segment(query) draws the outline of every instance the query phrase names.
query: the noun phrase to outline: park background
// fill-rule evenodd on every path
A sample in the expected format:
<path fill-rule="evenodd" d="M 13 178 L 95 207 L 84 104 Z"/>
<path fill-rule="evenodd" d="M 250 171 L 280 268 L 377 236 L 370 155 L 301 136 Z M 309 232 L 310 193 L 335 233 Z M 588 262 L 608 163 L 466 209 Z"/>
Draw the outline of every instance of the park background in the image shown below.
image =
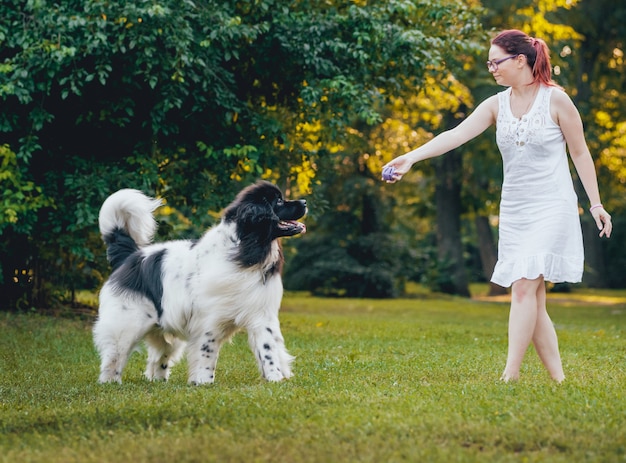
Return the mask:
<path fill-rule="evenodd" d="M 2 0 L 0 14 L 0 462 L 326 462 L 626 462 L 626 343 L 625 157 L 626 141 L 625 69 L 626 3 L 609 0 L 419 0 L 357 1 L 25 0 Z M 121 385 L 97 385 L 99 363 L 91 337 L 99 287 L 110 272 L 97 225 L 97 213 L 105 197 L 119 188 L 133 187 L 164 199 L 157 240 L 196 237 L 219 220 L 220 212 L 242 187 L 262 178 L 275 182 L 291 197 L 308 199 L 307 235 L 283 240 L 287 262 L 281 322 L 289 351 L 296 356 L 293 379 L 275 385 L 262 381 L 242 334 L 221 352 L 216 382 L 212 387 L 188 387 L 184 359 L 166 383 L 149 383 L 142 376 L 146 352 L 133 354 Z M 506 358 L 508 294 L 487 282 L 495 261 L 498 207 L 502 170 L 493 130 L 439 159 L 426 161 L 394 186 L 380 181 L 381 165 L 457 123 L 485 98 L 499 91 L 485 66 L 490 37 L 505 28 L 519 28 L 548 42 L 556 80 L 578 104 L 597 169 L 603 202 L 614 218 L 612 239 L 599 239 L 577 179 L 586 256 L 583 285 L 551 285 L 547 303 L 558 333 L 566 378 L 562 385 L 551 381 L 534 352 L 529 351 L 518 384 L 497 381 Z"/>
<path fill-rule="evenodd" d="M 285 287 L 322 296 L 391 298 L 404 295 L 407 282 L 418 282 L 435 291 L 470 297 L 470 283 L 488 281 L 496 259 L 497 223 L 502 167 L 492 130 L 441 158 L 421 163 L 399 185 L 381 183 L 381 165 L 458 123 L 482 100 L 500 90 L 485 67 L 490 38 L 500 29 L 519 28 L 549 43 L 556 82 L 565 88 L 579 108 L 597 169 L 603 204 L 613 216 L 614 237 L 599 240 L 581 184 L 576 180 L 585 241 L 586 265 L 583 284 L 590 288 L 626 288 L 625 208 L 626 204 L 626 79 L 624 54 L 626 4 L 609 1 L 348 1 L 79 1 L 7 0 L 0 7 L 0 190 L 0 288 L 3 309 L 52 309 L 79 304 L 76 295 L 81 289 L 96 290 L 109 272 L 96 218 L 103 199 L 119 188 L 135 188 L 164 199 L 167 205 L 159 211 L 159 240 L 196 237 L 218 220 L 220 212 L 242 187 L 262 177 L 278 184 L 289 197 L 309 200 L 308 235 L 284 241 L 286 260 Z M 490 294 L 503 294 L 505 289 L 493 286 Z M 552 290 L 569 291 L 566 284 Z"/>

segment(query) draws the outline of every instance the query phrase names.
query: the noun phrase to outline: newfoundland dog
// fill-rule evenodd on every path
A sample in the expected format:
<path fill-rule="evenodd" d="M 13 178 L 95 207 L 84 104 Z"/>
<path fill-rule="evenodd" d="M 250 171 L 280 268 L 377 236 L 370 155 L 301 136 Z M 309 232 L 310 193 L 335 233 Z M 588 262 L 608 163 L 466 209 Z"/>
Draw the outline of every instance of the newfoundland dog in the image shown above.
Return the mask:
<path fill-rule="evenodd" d="M 294 358 L 286 351 L 278 317 L 283 291 L 281 276 L 283 261 L 279 238 L 305 233 L 305 225 L 296 221 L 306 214 L 307 209 L 305 200 L 286 201 L 276 185 L 261 181 L 243 190 L 225 210 L 220 223 L 210 229 L 198 240 L 183 240 L 151 244 L 156 227 L 152 212 L 162 204 L 160 200 L 147 197 L 137 190 L 123 189 L 113 194 L 104 201 L 99 216 L 100 231 L 107 248 L 107 257 L 112 267 L 112 274 L 101 289 L 99 312 L 93 331 L 95 344 L 101 359 L 100 382 L 121 382 L 122 373 L 129 357 L 140 341 L 145 340 L 148 347 L 146 377 L 151 380 L 167 380 L 171 368 L 186 351 L 189 369 L 188 381 L 192 384 L 213 383 L 218 356 L 222 344 L 241 328 L 247 330 L 249 342 L 263 377 L 269 381 L 279 381 L 292 376 L 290 365 Z"/>

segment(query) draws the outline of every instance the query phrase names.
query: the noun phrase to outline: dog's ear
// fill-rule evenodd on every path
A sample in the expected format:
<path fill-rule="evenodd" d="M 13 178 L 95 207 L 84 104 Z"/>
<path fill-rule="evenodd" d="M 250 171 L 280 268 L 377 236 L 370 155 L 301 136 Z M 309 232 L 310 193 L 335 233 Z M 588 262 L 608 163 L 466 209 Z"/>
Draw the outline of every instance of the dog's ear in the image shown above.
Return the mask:
<path fill-rule="evenodd" d="M 270 207 L 256 203 L 251 202 L 240 205 L 237 211 L 237 219 L 239 222 L 252 223 L 261 223 L 268 220 L 272 220 L 273 212 Z"/>
<path fill-rule="evenodd" d="M 255 203 L 247 203 L 239 206 L 237 210 L 237 216 L 236 220 L 239 237 L 242 238 L 247 235 L 253 234 L 260 235 L 261 238 L 271 236 L 272 224 L 275 219 L 274 214 L 270 207 Z"/>

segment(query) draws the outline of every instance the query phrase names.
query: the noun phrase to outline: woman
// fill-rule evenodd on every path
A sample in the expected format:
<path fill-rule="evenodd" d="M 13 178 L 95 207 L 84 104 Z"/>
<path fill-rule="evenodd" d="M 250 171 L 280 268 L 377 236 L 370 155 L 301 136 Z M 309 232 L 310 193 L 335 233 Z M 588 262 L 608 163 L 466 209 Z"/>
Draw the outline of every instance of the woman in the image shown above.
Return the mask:
<path fill-rule="evenodd" d="M 496 124 L 496 140 L 503 159 L 504 178 L 500 208 L 498 259 L 492 278 L 494 283 L 511 288 L 507 362 L 501 379 L 506 382 L 518 379 L 522 360 L 529 344 L 533 343 L 540 358 L 553 379 L 562 383 L 564 376 L 556 333 L 546 309 L 546 282 L 581 282 L 584 255 L 577 199 L 567 161 L 566 145 L 590 202 L 590 211 L 602 236 L 610 237 L 612 228 L 611 217 L 602 206 L 593 162 L 585 140 L 581 118 L 573 102 L 552 80 L 548 48 L 543 40 L 532 38 L 519 30 L 508 30 L 500 33 L 491 43 L 487 67 L 497 83 L 508 88 L 484 101 L 458 126 L 439 135 L 420 147 L 389 162 L 384 169 L 394 168 L 393 174 L 385 179 L 391 183 L 400 180 L 416 162 L 441 155 L 476 137 L 492 125 Z"/>

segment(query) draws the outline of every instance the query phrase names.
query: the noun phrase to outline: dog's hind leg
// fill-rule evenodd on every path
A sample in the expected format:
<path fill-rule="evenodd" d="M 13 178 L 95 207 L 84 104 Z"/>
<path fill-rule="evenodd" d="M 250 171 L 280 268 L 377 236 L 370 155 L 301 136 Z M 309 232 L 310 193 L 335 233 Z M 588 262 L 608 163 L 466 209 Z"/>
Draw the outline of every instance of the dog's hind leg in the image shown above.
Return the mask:
<path fill-rule="evenodd" d="M 101 303 L 99 310 L 99 315 L 93 329 L 94 342 L 101 359 L 101 364 L 99 380 L 100 383 L 114 382 L 121 383 L 122 372 L 130 355 L 147 332 L 151 330 L 154 325 L 153 317 L 144 313 L 139 306 L 132 304 L 133 301 L 119 301 L 107 295 L 110 300 L 106 303 Z"/>
<path fill-rule="evenodd" d="M 101 367 L 98 382 L 103 383 L 116 382 L 120 384 L 122 382 L 121 378 L 122 372 L 127 362 L 130 352 L 122 352 L 107 349 L 101 353 Z"/>
<path fill-rule="evenodd" d="M 94 340 L 101 358 L 101 364 L 99 380 L 100 383 L 116 382 L 121 383 L 122 372 L 126 364 L 131 353 L 141 338 L 142 337 L 134 333 L 130 333 L 126 330 L 120 333 L 114 333 L 109 331 L 97 322 L 94 328 Z"/>
<path fill-rule="evenodd" d="M 166 334 L 159 330 L 153 330 L 147 334 L 145 339 L 148 347 L 148 356 L 145 374 L 146 378 L 150 380 L 163 380 L 167 381 L 171 372 L 171 368 L 182 356 L 184 352 L 185 342 L 171 335 Z"/>
<path fill-rule="evenodd" d="M 271 323 L 265 323 L 259 326 L 248 329 L 249 344 L 252 351 L 255 355 L 260 371 L 265 379 L 269 381 L 279 381 L 292 377 L 291 364 L 294 359 L 287 351 L 284 344 L 284 339 L 281 333 L 278 320 L 275 320 Z"/>

